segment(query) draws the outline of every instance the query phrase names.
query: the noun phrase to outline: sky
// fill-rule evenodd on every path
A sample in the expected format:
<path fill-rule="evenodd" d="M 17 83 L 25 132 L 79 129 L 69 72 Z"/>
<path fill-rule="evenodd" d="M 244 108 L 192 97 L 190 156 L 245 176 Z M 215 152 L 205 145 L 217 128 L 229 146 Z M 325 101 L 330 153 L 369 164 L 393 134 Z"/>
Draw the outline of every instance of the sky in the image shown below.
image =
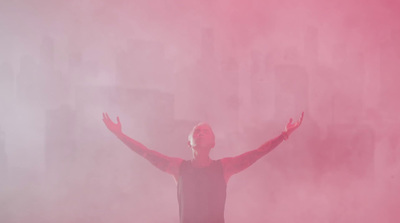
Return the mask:
<path fill-rule="evenodd" d="M 206 122 L 213 127 L 216 137 L 216 145 L 211 154 L 212 159 L 234 156 L 253 149 L 280 134 L 291 117 L 296 120 L 305 112 L 303 125 L 277 148 L 246 170 L 230 178 L 225 211 L 226 222 L 366 222 L 396 222 L 400 217 L 396 209 L 400 204 L 399 188 L 400 158 L 399 77 L 400 47 L 400 2 L 393 0 L 322 0 L 245 0 L 176 0 L 164 1 L 86 0 L 80 1 L 17 0 L 0 2 L 0 172 L 0 222 L 179 222 L 175 183 L 172 177 L 160 171 L 129 149 L 107 130 L 102 121 L 102 113 L 107 112 L 114 121 L 119 116 L 124 133 L 153 149 L 169 156 L 190 159 L 192 154 L 187 145 L 187 136 L 195 123 Z"/>

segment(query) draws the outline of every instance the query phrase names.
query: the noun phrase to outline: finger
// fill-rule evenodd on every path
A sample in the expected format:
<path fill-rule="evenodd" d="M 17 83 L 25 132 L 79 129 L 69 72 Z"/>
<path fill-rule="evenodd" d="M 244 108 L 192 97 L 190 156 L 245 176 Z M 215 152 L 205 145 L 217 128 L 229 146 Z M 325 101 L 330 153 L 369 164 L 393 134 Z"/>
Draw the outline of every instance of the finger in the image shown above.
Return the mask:
<path fill-rule="evenodd" d="M 110 123 L 114 123 L 113 122 L 107 113 L 105 114 L 106 120 L 106 122 L 110 124 Z"/>
<path fill-rule="evenodd" d="M 302 114 L 300 118 L 300 123 L 302 123 L 304 116 L 304 112 L 302 112 Z"/>
<path fill-rule="evenodd" d="M 287 122 L 286 128 L 290 127 L 292 124 L 292 119 L 291 117 L 288 123 Z"/>
<path fill-rule="evenodd" d="M 103 113 L 103 121 L 105 122 L 109 122 L 109 119 L 107 117 L 107 113 Z"/>
<path fill-rule="evenodd" d="M 117 123 L 120 124 L 119 116 L 117 116 Z"/>

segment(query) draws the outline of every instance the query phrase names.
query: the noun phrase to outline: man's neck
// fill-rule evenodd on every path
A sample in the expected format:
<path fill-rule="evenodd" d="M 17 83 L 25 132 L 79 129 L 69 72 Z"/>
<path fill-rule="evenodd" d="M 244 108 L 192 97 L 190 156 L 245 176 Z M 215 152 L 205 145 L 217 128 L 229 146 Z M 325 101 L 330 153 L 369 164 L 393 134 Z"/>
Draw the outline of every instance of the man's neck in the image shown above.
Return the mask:
<path fill-rule="evenodd" d="M 201 153 L 197 151 L 193 151 L 193 157 L 191 161 L 193 166 L 198 167 L 202 167 L 209 166 L 211 164 L 212 160 L 210 158 L 208 153 Z"/>

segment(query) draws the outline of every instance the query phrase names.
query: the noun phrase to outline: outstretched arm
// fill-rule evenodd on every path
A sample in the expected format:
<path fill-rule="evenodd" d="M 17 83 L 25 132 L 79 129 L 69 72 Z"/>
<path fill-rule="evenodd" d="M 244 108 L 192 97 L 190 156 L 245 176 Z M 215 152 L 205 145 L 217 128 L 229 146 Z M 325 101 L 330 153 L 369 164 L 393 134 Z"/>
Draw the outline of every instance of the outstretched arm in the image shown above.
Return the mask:
<path fill-rule="evenodd" d="M 122 141 L 122 142 L 139 155 L 146 159 L 152 164 L 159 169 L 174 176 L 176 179 L 179 173 L 179 167 L 183 159 L 169 157 L 153 150 L 148 149 L 146 146 L 124 134 L 122 131 L 121 124 L 118 116 L 117 119 L 117 123 L 114 123 L 109 117 L 107 113 L 103 113 L 103 121 L 108 129 Z"/>
<path fill-rule="evenodd" d="M 293 123 L 291 118 L 289 122 L 286 126 L 284 131 L 278 136 L 268 141 L 256 149 L 242 154 L 238 156 L 225 158 L 221 160 L 224 169 L 225 181 L 227 182 L 230 177 L 235 174 L 247 168 L 253 164 L 259 159 L 268 153 L 276 147 L 283 141 L 288 139 L 289 135 L 301 125 L 303 118 L 304 114 L 303 112 L 300 118 L 297 122 Z"/>

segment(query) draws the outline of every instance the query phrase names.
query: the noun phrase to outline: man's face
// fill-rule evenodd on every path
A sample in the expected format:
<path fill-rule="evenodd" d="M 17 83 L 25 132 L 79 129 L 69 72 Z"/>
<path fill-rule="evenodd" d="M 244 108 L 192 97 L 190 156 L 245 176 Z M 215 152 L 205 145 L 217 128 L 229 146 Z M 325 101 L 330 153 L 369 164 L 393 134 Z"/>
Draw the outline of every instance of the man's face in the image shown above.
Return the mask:
<path fill-rule="evenodd" d="M 215 137 L 213 132 L 211 128 L 208 124 L 204 123 L 201 123 L 196 126 L 193 129 L 189 136 L 189 145 L 191 148 L 198 149 L 203 148 L 210 149 L 214 147 L 215 145 Z"/>

